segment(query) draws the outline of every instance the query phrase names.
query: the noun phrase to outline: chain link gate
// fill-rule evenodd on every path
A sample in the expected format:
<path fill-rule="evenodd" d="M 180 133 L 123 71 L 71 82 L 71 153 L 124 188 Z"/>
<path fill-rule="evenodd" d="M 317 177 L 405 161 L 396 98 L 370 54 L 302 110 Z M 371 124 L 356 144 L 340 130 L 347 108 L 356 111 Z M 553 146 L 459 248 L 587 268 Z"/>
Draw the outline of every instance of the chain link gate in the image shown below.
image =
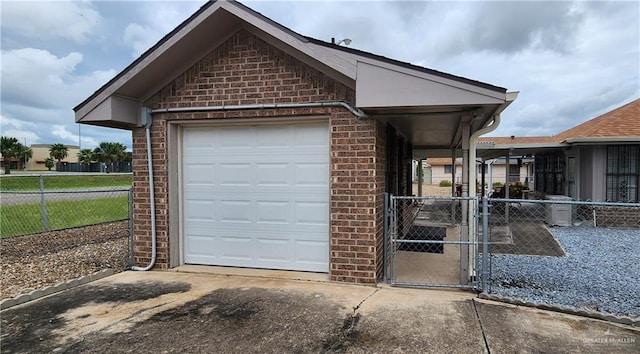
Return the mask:
<path fill-rule="evenodd" d="M 388 195 L 386 206 L 385 259 L 385 270 L 386 280 L 393 286 L 480 289 L 481 262 L 479 246 L 483 242 L 479 227 L 478 202 L 477 198 L 459 197 L 424 197 Z M 471 225 L 466 221 L 471 214 Z"/>

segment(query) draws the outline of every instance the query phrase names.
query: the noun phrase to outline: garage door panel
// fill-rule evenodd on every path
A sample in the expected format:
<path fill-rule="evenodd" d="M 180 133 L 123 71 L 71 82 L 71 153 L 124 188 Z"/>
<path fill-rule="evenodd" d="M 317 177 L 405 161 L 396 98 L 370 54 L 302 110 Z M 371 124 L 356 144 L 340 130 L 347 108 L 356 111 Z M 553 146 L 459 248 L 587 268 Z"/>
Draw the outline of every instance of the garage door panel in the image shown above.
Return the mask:
<path fill-rule="evenodd" d="M 189 176 L 189 180 L 185 181 L 185 183 L 190 184 L 212 184 L 214 181 L 214 169 L 209 165 L 204 165 L 192 164 L 186 166 L 186 171 L 185 175 Z"/>
<path fill-rule="evenodd" d="M 300 126 L 294 128 L 294 139 L 296 147 L 317 146 L 326 146 L 328 139 L 328 129 L 326 129 L 326 126 L 322 126 L 306 127 Z"/>
<path fill-rule="evenodd" d="M 295 224 L 321 225 L 328 225 L 328 204 L 324 202 L 295 202 Z"/>
<path fill-rule="evenodd" d="M 284 264 L 289 263 L 291 254 L 290 250 L 291 248 L 290 241 L 281 239 L 260 238 L 256 240 L 260 248 L 260 252 L 257 251 L 256 260 L 260 262 L 278 262 Z"/>
<path fill-rule="evenodd" d="M 247 187 L 251 186 L 251 165 L 246 163 L 223 163 L 218 165 L 216 170 L 217 174 L 218 182 L 221 186 L 242 186 Z"/>
<path fill-rule="evenodd" d="M 329 131 L 326 124 L 303 125 L 244 126 L 225 128 L 185 128 L 183 138 L 183 178 L 185 257 L 186 263 L 328 272 L 329 253 Z M 200 247 L 210 248 L 203 251 Z"/>
<path fill-rule="evenodd" d="M 293 212 L 292 203 L 285 201 L 256 201 L 256 224 L 278 224 L 282 225 L 290 223 L 292 218 L 291 216 Z"/>
<path fill-rule="evenodd" d="M 287 163 L 276 162 L 272 163 L 255 163 L 256 186 L 259 187 L 277 186 L 282 187 L 287 187 L 290 183 L 290 165 Z"/>
<path fill-rule="evenodd" d="M 317 251 L 318 248 L 326 248 L 328 254 L 328 247 L 326 247 L 326 244 L 320 241 L 304 241 L 296 241 L 295 246 L 296 252 L 295 252 L 298 262 L 313 263 L 319 263 L 326 262 L 325 257 L 321 257 Z"/>
<path fill-rule="evenodd" d="M 195 220 L 212 220 L 215 218 L 214 213 L 215 205 L 215 201 L 206 199 L 203 200 L 191 199 L 186 201 L 185 206 L 186 215 L 188 215 L 188 220 L 192 221 Z"/>
<path fill-rule="evenodd" d="M 290 126 L 284 127 L 275 125 L 273 126 L 266 126 L 260 127 L 257 131 L 255 136 L 256 146 L 263 147 L 277 148 L 278 147 L 288 148 L 290 146 L 290 142 L 292 134 L 292 129 Z"/>
<path fill-rule="evenodd" d="M 327 186 L 328 183 L 327 178 L 329 172 L 328 169 L 328 164 L 324 163 L 311 163 L 303 162 L 295 165 L 295 186 Z"/>
<path fill-rule="evenodd" d="M 251 223 L 253 219 L 251 211 L 252 209 L 252 202 L 248 200 L 221 200 L 218 204 L 217 210 L 220 217 L 219 221 L 223 223 Z"/>
<path fill-rule="evenodd" d="M 190 254 L 197 256 L 205 256 L 210 257 L 214 256 L 213 252 L 217 248 L 215 243 L 215 238 L 204 236 L 197 235 L 191 234 L 188 241 L 187 248 Z"/>
<path fill-rule="evenodd" d="M 246 127 L 226 127 L 214 129 L 209 128 L 209 130 L 214 130 L 212 137 L 216 138 L 213 141 L 216 146 L 221 150 L 251 148 L 252 143 L 251 140 L 256 138 L 252 135 L 256 134 L 253 129 L 246 129 Z"/>

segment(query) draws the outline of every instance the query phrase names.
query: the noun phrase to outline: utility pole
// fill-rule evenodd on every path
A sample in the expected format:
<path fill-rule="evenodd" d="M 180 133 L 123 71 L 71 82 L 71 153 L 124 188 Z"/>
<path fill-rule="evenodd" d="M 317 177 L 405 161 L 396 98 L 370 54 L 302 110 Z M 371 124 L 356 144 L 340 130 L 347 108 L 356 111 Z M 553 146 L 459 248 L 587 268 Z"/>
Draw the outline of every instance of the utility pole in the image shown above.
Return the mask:
<path fill-rule="evenodd" d="M 26 170 L 27 160 L 27 146 L 26 137 L 24 137 L 24 143 L 25 141 L 24 147 L 25 147 L 24 151 L 24 155 L 23 170 Z"/>

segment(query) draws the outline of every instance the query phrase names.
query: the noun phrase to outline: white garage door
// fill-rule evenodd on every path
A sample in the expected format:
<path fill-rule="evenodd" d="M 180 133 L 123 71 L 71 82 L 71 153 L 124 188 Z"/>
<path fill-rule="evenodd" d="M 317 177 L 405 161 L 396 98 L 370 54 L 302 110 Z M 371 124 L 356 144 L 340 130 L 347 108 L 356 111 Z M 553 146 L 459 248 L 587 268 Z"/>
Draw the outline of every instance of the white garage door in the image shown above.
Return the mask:
<path fill-rule="evenodd" d="M 193 127 L 184 129 L 182 158 L 183 174 L 183 226 L 185 263 L 276 269 L 328 272 L 329 206 L 329 141 L 327 124 L 302 124 L 218 127 Z"/>

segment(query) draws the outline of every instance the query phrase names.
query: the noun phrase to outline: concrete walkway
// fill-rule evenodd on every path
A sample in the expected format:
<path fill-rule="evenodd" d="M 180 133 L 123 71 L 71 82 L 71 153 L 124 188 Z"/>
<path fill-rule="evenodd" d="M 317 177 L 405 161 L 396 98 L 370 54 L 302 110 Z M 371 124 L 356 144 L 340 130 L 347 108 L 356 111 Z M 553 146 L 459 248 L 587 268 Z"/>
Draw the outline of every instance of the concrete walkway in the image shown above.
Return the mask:
<path fill-rule="evenodd" d="M 1 312 L 1 353 L 37 352 L 144 353 L 485 353 L 605 353 L 640 353 L 640 329 L 592 319 L 481 300 L 466 292 L 347 285 L 309 280 L 304 281 L 252 276 L 199 274 L 167 271 L 163 272 L 125 272 L 12 308 Z"/>

